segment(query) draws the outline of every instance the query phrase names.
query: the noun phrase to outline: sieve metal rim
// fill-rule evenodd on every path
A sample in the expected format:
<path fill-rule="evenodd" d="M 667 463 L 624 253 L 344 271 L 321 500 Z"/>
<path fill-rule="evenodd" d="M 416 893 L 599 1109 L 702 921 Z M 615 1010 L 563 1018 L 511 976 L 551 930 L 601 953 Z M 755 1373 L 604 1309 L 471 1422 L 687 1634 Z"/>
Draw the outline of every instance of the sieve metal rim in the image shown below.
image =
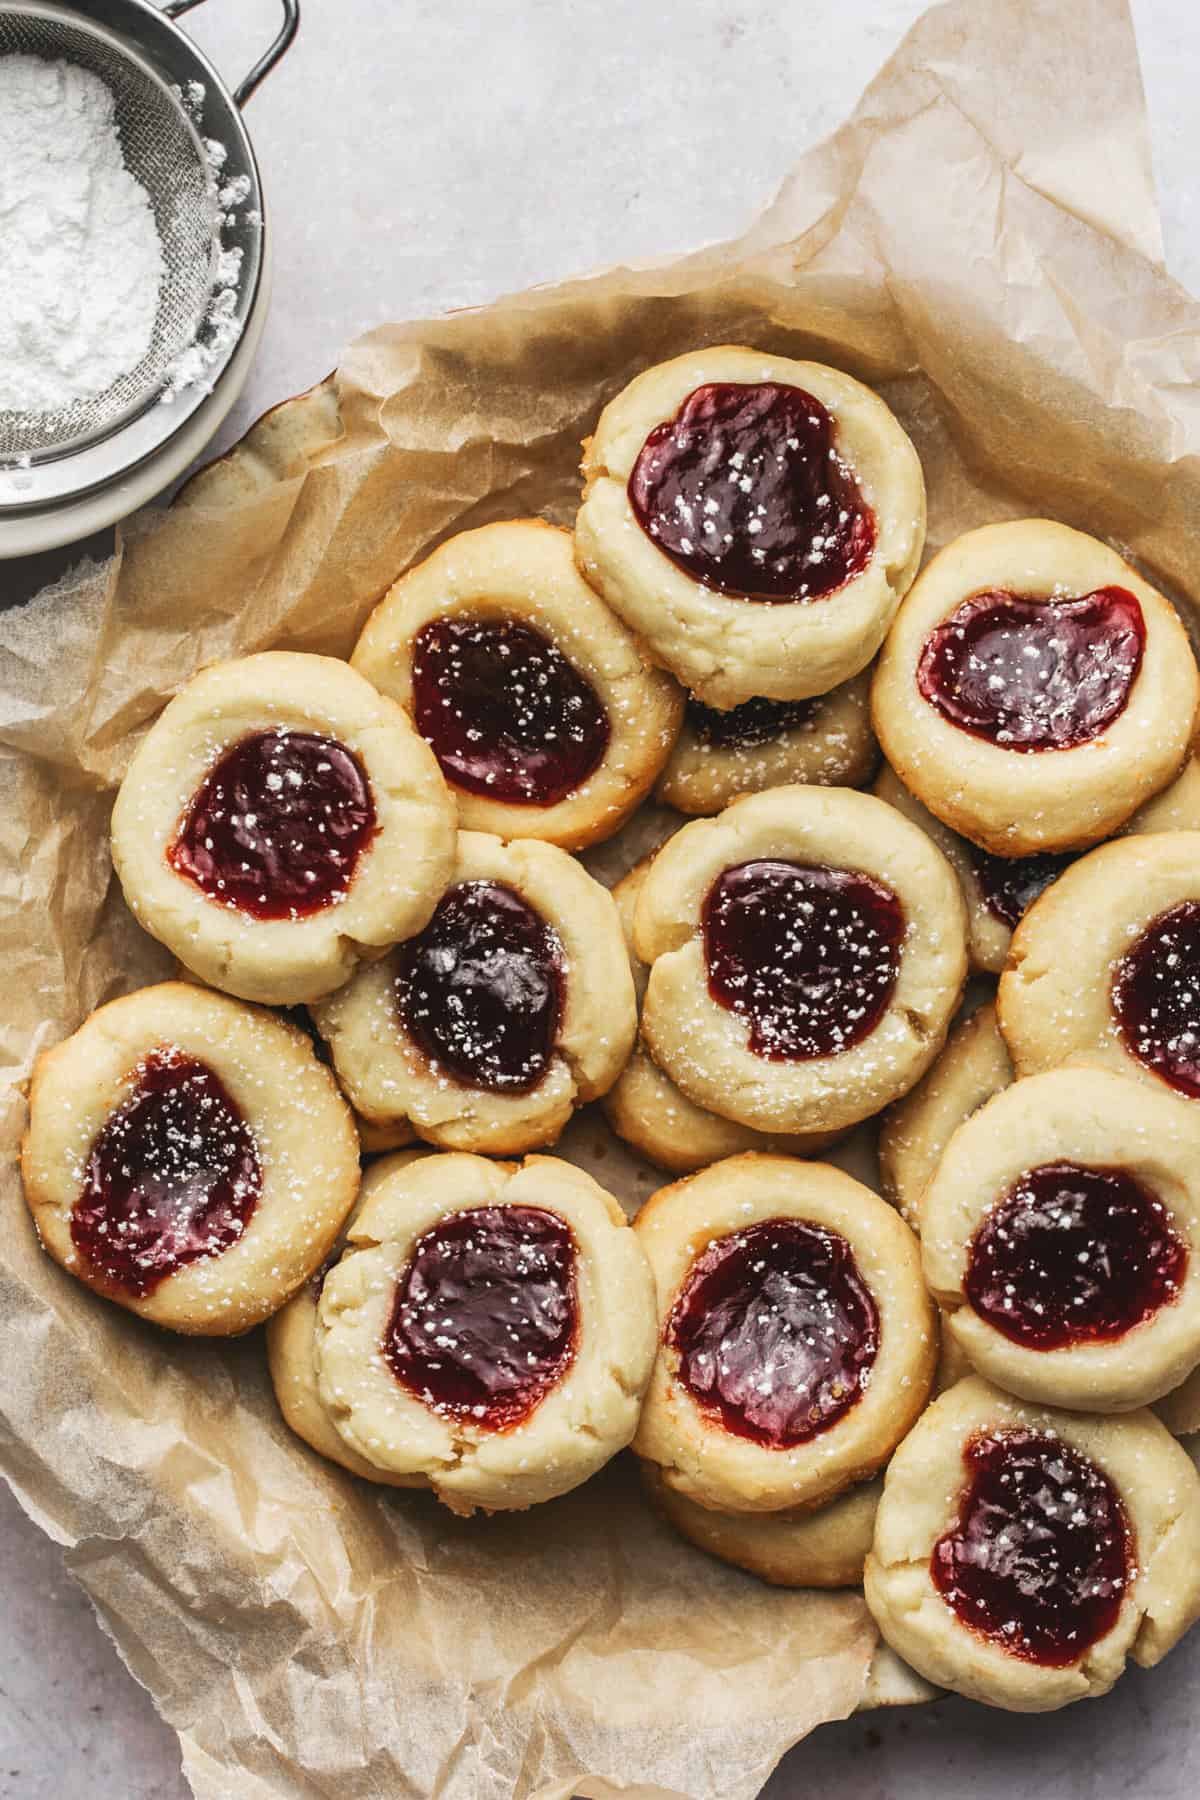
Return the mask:
<path fill-rule="evenodd" d="M 226 83 L 194 41 L 173 20 L 172 14 L 201 2 L 161 9 L 145 0 L 90 0 L 86 8 L 59 0 L 0 0 L 0 19 L 41 18 L 101 40 L 113 53 L 130 61 L 164 93 L 193 138 L 202 160 L 204 139 L 216 139 L 228 152 L 220 179 L 245 175 L 250 187 L 231 235 L 244 255 L 233 318 L 238 328 L 209 372 L 209 380 L 162 404 L 156 392 L 113 421 L 103 434 L 17 469 L 10 463 L 0 475 L 0 519 L 67 504 L 93 491 L 117 484 L 155 456 L 198 413 L 219 386 L 242 341 L 262 285 L 270 245 L 260 171 L 244 121 Z M 267 59 L 282 53 L 294 33 L 296 10 L 293 0 L 284 0 L 285 26 Z M 204 97 L 192 113 L 172 91 L 194 81 L 203 85 Z M 265 71 L 261 62 L 237 91 L 245 96 Z"/>

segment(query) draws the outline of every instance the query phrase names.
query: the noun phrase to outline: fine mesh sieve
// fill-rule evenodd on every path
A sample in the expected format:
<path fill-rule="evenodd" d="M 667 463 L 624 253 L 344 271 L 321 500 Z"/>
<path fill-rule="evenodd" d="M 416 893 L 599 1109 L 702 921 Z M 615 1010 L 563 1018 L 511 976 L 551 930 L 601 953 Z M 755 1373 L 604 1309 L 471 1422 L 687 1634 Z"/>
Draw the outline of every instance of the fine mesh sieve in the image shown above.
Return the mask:
<path fill-rule="evenodd" d="M 279 38 L 233 96 L 174 18 L 203 0 L 176 0 L 160 9 L 144 0 L 92 0 L 87 6 L 58 4 L 56 0 L 0 0 L 0 56 L 19 54 L 66 60 L 98 75 L 114 94 L 116 121 L 125 162 L 149 196 L 162 246 L 164 273 L 151 343 L 140 363 L 98 396 L 81 398 L 58 412 L 32 415 L 0 410 L 0 464 L 29 472 L 0 492 L 0 504 L 41 505 L 114 479 L 150 455 L 173 434 L 211 391 L 238 342 L 257 292 L 263 260 L 263 212 L 258 171 L 238 107 L 292 41 L 298 17 L 297 0 L 284 0 L 284 22 Z"/>
<path fill-rule="evenodd" d="M 58 412 L 29 416 L 0 410 L 0 456 L 38 455 L 91 440 L 109 431 L 162 390 L 171 369 L 199 328 L 212 287 L 217 199 L 204 149 L 185 109 L 141 59 L 89 28 L 56 17 L 0 14 L 0 55 L 23 54 L 48 59 L 63 58 L 102 77 L 116 99 L 116 120 L 125 162 L 150 199 L 163 251 L 164 271 L 152 341 L 141 361 L 102 394 L 78 400 Z"/>

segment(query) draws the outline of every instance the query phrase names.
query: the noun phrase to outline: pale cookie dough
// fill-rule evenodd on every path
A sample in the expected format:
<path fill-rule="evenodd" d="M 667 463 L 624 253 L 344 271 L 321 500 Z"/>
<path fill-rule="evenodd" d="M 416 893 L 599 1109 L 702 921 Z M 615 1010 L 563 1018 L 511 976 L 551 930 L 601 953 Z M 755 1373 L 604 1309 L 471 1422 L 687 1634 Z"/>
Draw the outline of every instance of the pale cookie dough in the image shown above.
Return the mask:
<path fill-rule="evenodd" d="M 1013 937 L 1008 966 L 999 983 L 997 1005 L 999 1024 L 1018 1074 L 1038 1073 L 1082 1052 L 1164 1091 L 1180 1091 L 1155 1070 L 1152 1058 L 1138 1052 L 1139 1035 L 1123 1030 L 1115 999 L 1122 991 L 1122 972 L 1146 931 L 1180 906 L 1200 905 L 1200 832 L 1169 832 L 1129 837 L 1101 847 L 1078 861 L 1030 908 Z M 1187 1010 L 1191 964 L 1180 961 L 1178 951 L 1166 951 L 1160 976 Z M 1200 993 L 1197 989 L 1194 1027 L 1189 1016 L 1186 1029 L 1200 1033 Z"/>
<path fill-rule="evenodd" d="M 764 1135 L 691 1103 L 660 1069 L 639 1040 L 613 1086 L 601 1099 L 602 1110 L 615 1134 L 650 1161 L 675 1174 L 689 1174 L 725 1157 L 753 1150 L 811 1156 L 839 1140 L 841 1132 Z M 627 945 L 639 1006 L 644 995 L 648 973 L 633 949 L 633 924 L 637 899 L 653 858 L 643 858 L 611 891 L 618 910 Z"/>
<path fill-rule="evenodd" d="M 858 1484 L 825 1505 L 812 1509 L 760 1514 L 719 1513 L 696 1504 L 668 1487 L 653 1463 L 641 1463 L 642 1476 L 652 1503 L 683 1537 L 698 1548 L 775 1586 L 830 1589 L 860 1585 L 865 1559 L 872 1542 L 875 1517 L 882 1490 L 882 1479 Z"/>
<path fill-rule="evenodd" d="M 920 1234 L 923 1197 L 950 1137 L 965 1120 L 1013 1081 L 1012 1067 L 996 1021 L 995 1006 L 988 1002 L 954 1028 L 940 1057 L 918 1085 L 885 1113 L 880 1129 L 878 1147 L 882 1191 L 914 1231 Z"/>
<path fill-rule="evenodd" d="M 363 1156 L 374 1156 L 401 1150 L 415 1141 L 416 1135 L 409 1123 L 402 1119 L 385 1125 L 373 1123 L 354 1115 Z"/>
<path fill-rule="evenodd" d="M 1073 853 L 1036 853 L 1027 858 L 994 858 L 937 820 L 901 783 L 885 763 L 871 791 L 926 831 L 954 868 L 962 887 L 968 922 L 968 950 L 972 969 L 998 976 L 1005 967 L 1015 925 L 1009 919 L 1015 911 L 1020 919 L 1033 901 L 1077 859 Z M 1200 762 L 1192 755 L 1175 781 L 1142 807 L 1120 829 L 1119 836 L 1179 830 L 1200 830 Z M 1014 880 L 998 907 L 995 888 L 1007 862 L 1012 862 Z"/>
<path fill-rule="evenodd" d="M 424 1475 L 394 1474 L 361 1458 L 335 1429 L 321 1401 L 317 1382 L 316 1347 L 317 1306 L 328 1268 L 324 1268 L 302 1285 L 289 1302 L 268 1322 L 265 1335 L 269 1371 L 279 1410 L 290 1429 L 324 1458 L 369 1481 L 384 1485 L 407 1488 L 428 1488 Z M 430 1151 L 410 1149 L 380 1159 L 364 1174 L 359 1195 L 340 1240 L 331 1253 L 330 1266 L 341 1254 L 346 1234 L 369 1197 L 384 1181 Z"/>
<path fill-rule="evenodd" d="M 940 1341 L 938 1361 L 933 1386 L 933 1394 L 937 1396 L 949 1390 L 958 1382 L 974 1372 L 967 1357 L 949 1331 L 946 1316 L 939 1311 L 939 1331 Z"/>
<path fill-rule="evenodd" d="M 999 863 L 936 818 L 902 784 L 886 763 L 870 790 L 926 833 L 956 871 L 966 908 L 968 953 L 971 970 L 997 975 L 1004 967 L 1013 928 L 989 900 L 982 876 L 988 861 Z M 1030 892 L 1056 878 L 1060 859 L 1048 855 L 1013 860 L 1028 870 L 1027 883 Z"/>
<path fill-rule="evenodd" d="M 885 757 L 905 786 L 944 823 L 995 854 L 1010 856 L 1086 848 L 1119 829 L 1137 809 L 1174 779 L 1186 759 L 1200 700 L 1200 678 L 1186 633 L 1174 609 L 1107 545 L 1049 520 L 1027 520 L 983 527 L 958 538 L 933 559 L 912 587 L 888 636 L 872 682 L 872 719 Z M 1120 587 L 1140 604 L 1145 626 L 1144 653 L 1122 710 L 1095 736 L 1077 746 L 1024 751 L 1002 745 L 955 725 L 920 692 L 917 676 L 922 653 L 932 633 L 972 596 L 996 589 L 1034 602 L 1049 597 L 1082 597 L 1105 587 Z"/>
<path fill-rule="evenodd" d="M 741 799 L 716 818 L 687 824 L 658 852 L 636 906 L 636 953 L 651 969 L 642 1015 L 642 1035 L 653 1059 L 694 1103 L 756 1130 L 779 1133 L 841 1130 L 867 1117 L 911 1088 L 937 1056 L 961 991 L 966 969 L 964 906 L 954 872 L 926 836 L 884 803 L 856 792 L 792 786 Z M 847 871 L 883 885 L 897 898 L 905 916 L 896 978 L 878 1022 L 862 1039 L 837 1052 L 793 1060 L 773 1060 L 752 1050 L 750 1022 L 712 997 L 702 920 L 707 895 L 726 872 L 756 861 L 778 861 Z M 821 919 L 811 915 L 796 920 L 805 934 L 821 932 Z"/>
<path fill-rule="evenodd" d="M 538 838 L 574 850 L 614 834 L 650 789 L 674 745 L 683 716 L 684 694 L 670 676 L 648 665 L 635 638 L 578 574 L 570 533 L 533 519 L 490 524 L 452 537 L 395 584 L 369 619 L 351 659 L 353 667 L 417 719 L 414 668 L 419 633 L 444 621 L 527 627 L 541 635 L 589 686 L 607 716 L 609 738 L 598 763 L 580 784 L 552 803 L 500 798 L 458 783 L 453 766 L 441 765 L 456 802 L 460 826 L 501 836 Z M 543 744 L 548 727 L 536 708 L 519 716 L 517 734 L 506 748 L 518 762 L 521 730 Z M 512 679 L 497 654 L 494 681 L 498 690 Z M 487 751 L 486 729 L 480 728 L 478 749 Z"/>
<path fill-rule="evenodd" d="M 794 783 L 827 786 L 857 786 L 869 779 L 879 754 L 870 722 L 868 678 L 864 672 L 822 696 L 788 704 L 754 699 L 729 718 L 714 720 L 710 710 L 690 700 L 680 735 L 655 789 L 656 800 L 689 815 L 712 815 L 743 794 Z"/>
<path fill-rule="evenodd" d="M 1192 830 L 1194 804 L 1200 810 L 1200 773 L 1194 758 L 1176 784 L 1138 814 L 1130 829 L 1163 830 L 1140 846 L 1132 842 L 1113 843 L 1089 854 L 1072 868 L 1064 895 L 1045 895 L 1027 917 L 1014 940 L 1012 967 L 1000 983 L 1001 1020 L 1016 1063 L 1023 1073 L 1034 1073 L 1067 1059 L 1092 1061 L 1144 1079 L 1158 1091 L 1176 1092 L 1129 1050 L 1111 1009 L 1113 973 L 1147 924 L 1182 901 L 1200 898 L 1200 831 Z M 1193 1375 L 1156 1404 L 1155 1409 L 1177 1436 L 1200 1432 L 1200 1375 Z"/>
<path fill-rule="evenodd" d="M 660 1344 L 634 1447 L 640 1457 L 658 1465 L 666 1488 L 699 1505 L 719 1512 L 764 1513 L 818 1505 L 877 1472 L 917 1418 L 928 1399 L 937 1360 L 937 1321 L 922 1282 L 917 1243 L 894 1210 L 863 1185 L 829 1165 L 750 1153 L 727 1160 L 659 1191 L 646 1202 L 633 1226 L 653 1269 L 658 1301 Z M 878 1317 L 878 1348 L 861 1391 L 849 1408 L 800 1441 L 775 1445 L 736 1432 L 682 1383 L 680 1353 L 671 1338 L 678 1307 L 698 1262 L 713 1246 L 762 1224 L 795 1220 L 849 1249 L 853 1273 L 869 1295 Z M 763 1353 L 787 1354 L 796 1343 L 767 1328 Z M 779 1311 L 774 1299 L 761 1314 L 765 1328 Z M 823 1365 L 814 1368 L 814 1396 L 823 1392 Z"/>
<path fill-rule="evenodd" d="M 528 1091 L 499 1091 L 466 1083 L 440 1068 L 405 1028 L 397 998 L 398 953 L 366 966 L 338 993 L 311 1009 L 318 1029 L 328 1045 L 338 1077 L 360 1116 L 376 1125 L 391 1125 L 406 1119 L 422 1139 L 444 1148 L 508 1155 L 553 1143 L 578 1107 L 610 1088 L 629 1056 L 636 1031 L 636 999 L 619 919 L 612 897 L 566 851 L 529 839 L 506 844 L 484 833 L 461 832 L 448 892 L 481 882 L 508 887 L 550 926 L 561 947 L 562 1009 L 554 1044 L 544 1073 Z"/>
<path fill-rule="evenodd" d="M 1175 1390 L 1156 1403 L 1153 1410 L 1175 1437 L 1189 1437 L 1200 1432 L 1200 1370 L 1197 1370 Z"/>
<path fill-rule="evenodd" d="M 1112 1420 L 1042 1409 L 1014 1399 L 978 1378 L 959 1383 L 929 1409 L 894 1455 L 887 1474 L 864 1578 L 867 1603 L 888 1645 L 930 1681 L 991 1705 L 1022 1712 L 1046 1711 L 1106 1692 L 1124 1671 L 1127 1654 L 1145 1667 L 1156 1664 L 1200 1615 L 1200 1477 L 1187 1455 L 1151 1413 L 1140 1411 Z M 969 1476 L 963 1452 L 975 1437 L 1017 1430 L 1053 1436 L 1097 1467 L 1117 1491 L 1131 1528 L 1135 1566 L 1114 1624 L 1076 1660 L 1060 1668 L 1027 1660 L 962 1624 L 933 1583 L 929 1568 L 935 1544 L 956 1523 Z"/>
<path fill-rule="evenodd" d="M 949 1330 L 978 1372 L 1024 1398 L 1090 1412 L 1118 1412 L 1146 1405 L 1175 1389 L 1200 1363 L 1200 1135 L 1185 1105 L 1107 1070 L 1088 1067 L 1057 1069 L 1011 1085 L 963 1123 L 950 1139 L 922 1201 L 922 1251 L 926 1283 L 948 1315 Z M 1184 1252 L 1181 1271 L 1147 1317 L 1115 1336 L 1082 1336 L 1058 1348 L 1017 1340 L 972 1303 L 969 1286 L 973 1241 L 987 1218 L 1029 1171 L 1063 1164 L 1132 1178 L 1158 1210 L 1145 1223 L 1155 1237 L 1167 1230 Z M 1101 1305 L 1107 1297 L 1119 1301 L 1129 1278 L 1126 1260 L 1109 1243 L 1097 1250 L 1085 1274 Z M 1042 1317 L 1039 1249 L 1029 1245 L 1027 1308 Z M 1048 1245 L 1050 1202 L 1037 1206 L 1042 1226 L 1034 1244 Z"/>
<path fill-rule="evenodd" d="M 349 1109 L 306 1035 L 269 1013 L 192 984 L 168 981 L 101 1006 L 72 1036 L 38 1058 L 31 1085 L 29 1122 L 20 1153 L 25 1196 L 44 1247 L 71 1275 L 145 1319 L 181 1333 L 224 1336 L 244 1332 L 278 1310 L 323 1262 L 354 1200 L 359 1186 L 358 1143 Z M 100 1267 L 89 1252 L 82 1207 L 87 1189 L 108 1219 L 94 1242 L 103 1242 L 115 1216 L 102 1203 L 108 1169 L 126 1144 L 120 1168 L 136 1179 L 131 1205 L 116 1208 L 115 1227 L 127 1244 L 128 1221 L 143 1227 L 132 1270 Z M 173 1234 L 198 1216 L 212 1250 L 182 1261 L 166 1257 Z M 214 1116 L 213 1077 L 242 1121 L 231 1129 L 224 1114 L 212 1143 L 179 1137 Z M 212 1171 L 224 1163 L 235 1197 L 214 1221 Z M 147 1073 L 168 1086 L 160 1101 L 145 1098 Z M 154 1147 L 142 1155 L 132 1130 Z M 195 1214 L 197 1193 L 207 1209 Z"/>
<path fill-rule="evenodd" d="M 1193 752 L 1175 780 L 1140 808 L 1123 828 L 1121 834 L 1144 834 L 1173 831 L 1200 831 L 1200 758 Z"/>
<path fill-rule="evenodd" d="M 415 1142 L 415 1134 L 407 1121 L 397 1121 L 388 1125 L 376 1125 L 353 1113 L 361 1151 L 365 1157 L 405 1148 Z M 305 1033 L 322 1061 L 331 1066 L 331 1058 L 307 1008 L 299 1005 L 280 1009 L 279 1015 L 284 1021 Z M 171 979 L 195 984 L 218 993 L 180 962 L 176 962 Z"/>
<path fill-rule="evenodd" d="M 197 676 L 170 702 L 137 749 L 117 796 L 112 819 L 112 856 L 127 902 L 139 922 L 206 983 L 248 1000 L 288 1005 L 317 999 L 341 985 L 359 965 L 424 926 L 445 884 L 454 854 L 454 808 L 434 759 L 400 708 L 349 667 L 336 659 L 286 652 L 269 652 L 211 667 Z M 205 779 L 226 754 L 258 733 L 328 737 L 356 758 L 368 781 L 376 825 L 341 896 L 304 916 L 261 918 L 212 896 L 169 861 L 172 848 Z"/>
<path fill-rule="evenodd" d="M 449 1154 L 422 1158 L 375 1184 L 348 1235 L 346 1252 L 327 1276 L 317 1310 L 317 1362 L 321 1403 L 353 1454 L 393 1476 L 421 1476 L 454 1512 L 521 1510 L 576 1488 L 631 1441 L 654 1356 L 655 1318 L 652 1278 L 637 1240 L 617 1202 L 583 1171 L 557 1158 L 531 1157 L 519 1168 L 472 1156 Z M 576 1325 L 567 1363 L 530 1411 L 502 1430 L 487 1427 L 423 1396 L 394 1373 L 385 1348 L 398 1293 L 422 1240 L 462 1212 L 513 1208 L 549 1213 L 567 1230 L 572 1245 Z M 447 1354 L 454 1355 L 453 1321 L 445 1325 Z"/>
<path fill-rule="evenodd" d="M 638 375 L 604 410 L 583 454 L 584 498 L 576 523 L 577 554 L 583 574 L 648 647 L 649 653 L 705 703 L 725 710 L 756 696 L 789 701 L 825 693 L 864 669 L 876 652 L 919 565 L 925 534 L 925 495 L 921 467 L 912 444 L 886 404 L 861 383 L 833 368 L 724 345 L 688 353 Z M 671 420 L 691 393 L 708 384 L 757 384 L 767 382 L 799 388 L 820 401 L 834 419 L 836 447 L 854 474 L 877 525 L 873 552 L 862 571 L 825 597 L 765 602 L 719 591 L 699 581 L 665 555 L 638 522 L 628 498 L 628 482 L 647 438 L 659 425 Z"/>

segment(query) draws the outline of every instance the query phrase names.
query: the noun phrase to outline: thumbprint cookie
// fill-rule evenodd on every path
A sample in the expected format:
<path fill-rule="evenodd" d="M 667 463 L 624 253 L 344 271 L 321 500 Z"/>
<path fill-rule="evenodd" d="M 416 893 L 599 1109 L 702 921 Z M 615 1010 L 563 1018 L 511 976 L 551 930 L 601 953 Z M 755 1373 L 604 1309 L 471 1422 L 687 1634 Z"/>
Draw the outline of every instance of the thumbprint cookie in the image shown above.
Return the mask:
<path fill-rule="evenodd" d="M 317 1309 L 326 1276 L 345 1248 L 345 1235 L 369 1197 L 381 1183 L 430 1151 L 405 1150 L 376 1160 L 364 1175 L 358 1196 L 342 1234 L 325 1263 L 266 1324 L 267 1364 L 279 1409 L 289 1428 L 317 1453 L 363 1479 L 389 1486 L 426 1488 L 425 1476 L 389 1473 L 359 1456 L 334 1427 L 319 1395 L 316 1360 Z"/>
<path fill-rule="evenodd" d="M 727 710 L 755 698 L 791 701 L 826 693 L 867 667 L 918 567 L 926 532 L 922 467 L 912 444 L 887 405 L 871 390 L 836 369 L 727 345 L 689 353 L 639 374 L 604 410 L 583 454 L 584 498 L 576 523 L 576 551 L 583 574 L 661 663 L 706 705 Z"/>
<path fill-rule="evenodd" d="M 1017 1081 L 988 1102 L 952 1134 L 922 1201 L 922 1247 L 926 1284 L 949 1316 L 949 1330 L 977 1371 L 1023 1398 L 1085 1411 L 1117 1412 L 1148 1404 L 1176 1388 L 1200 1363 L 1200 1133 L 1187 1107 L 1118 1073 L 1091 1066 L 1067 1067 Z"/>
<path fill-rule="evenodd" d="M 1031 1406 L 974 1377 L 937 1399 L 897 1451 L 886 1474 L 864 1581 L 867 1603 L 887 1644 L 927 1679 L 980 1702 L 1019 1712 L 1047 1711 L 1107 1692 L 1123 1672 L 1128 1655 L 1145 1667 L 1160 1662 L 1200 1614 L 1200 1473 L 1159 1421 L 1145 1410 L 1109 1419 Z"/>
<path fill-rule="evenodd" d="M 961 886 L 966 907 L 968 954 L 972 970 L 997 975 L 1004 967 L 1013 930 L 1029 906 L 1075 858 L 1072 853 L 1037 852 L 1023 857 L 997 856 L 977 846 L 942 823 L 906 789 L 886 764 L 873 786 L 873 793 L 927 833 L 953 867 Z"/>
<path fill-rule="evenodd" d="M 871 791 L 926 831 L 951 863 L 960 880 L 967 909 L 969 957 L 972 969 L 989 974 L 1001 974 L 1006 964 L 1013 931 L 1035 900 L 1079 857 L 1076 852 L 1035 852 L 1025 856 L 995 856 L 942 824 L 901 783 L 885 764 Z M 1191 756 L 1177 779 L 1134 814 L 1122 828 L 1119 835 L 1200 829 L 1200 763 Z"/>
<path fill-rule="evenodd" d="M 657 1292 L 660 1342 L 634 1449 L 659 1467 L 664 1486 L 699 1505 L 719 1512 L 766 1513 L 820 1504 L 879 1471 L 926 1404 L 935 1372 L 938 1338 L 934 1311 L 923 1284 L 917 1243 L 897 1213 L 869 1189 L 830 1165 L 750 1153 L 726 1160 L 658 1192 L 644 1205 L 633 1226 L 651 1264 Z"/>
<path fill-rule="evenodd" d="M 1013 1082 L 1012 1066 L 997 1024 L 995 1007 L 986 1003 L 954 1028 L 941 1055 L 919 1084 L 885 1113 L 879 1133 L 878 1150 L 882 1191 L 914 1231 L 921 1233 L 922 1199 L 953 1133 L 991 1098 Z"/>
<path fill-rule="evenodd" d="M 650 969 L 642 1017 L 642 1035 L 652 1058 L 694 1104 L 760 1131 L 793 1133 L 845 1129 L 910 1089 L 935 1059 L 958 1001 L 966 969 L 964 906 L 952 869 L 926 835 L 882 802 L 850 790 L 791 786 L 743 798 L 716 818 L 686 824 L 656 855 L 637 902 L 634 927 L 636 954 Z"/>
<path fill-rule="evenodd" d="M 1192 754 L 1175 780 L 1141 807 L 1122 829 L 1121 835 L 1200 830 L 1200 758 Z"/>
<path fill-rule="evenodd" d="M 1154 1411 L 1175 1437 L 1190 1437 L 1200 1432 L 1200 1368 L 1174 1390 L 1155 1403 Z"/>
<path fill-rule="evenodd" d="M 414 1144 L 415 1134 L 406 1120 L 387 1125 L 375 1125 L 354 1114 L 361 1154 L 365 1157 L 402 1149 Z M 332 1060 L 307 1008 L 297 1005 L 279 1009 L 279 1017 L 303 1032 L 309 1039 L 319 1060 L 331 1067 Z M 208 986 L 177 961 L 172 979 Z"/>
<path fill-rule="evenodd" d="M 1190 1100 L 1200 1099 L 1200 832 L 1167 832 L 1127 838 L 1098 848 L 1074 864 L 1030 909 L 1015 934 L 996 1000 L 1000 1025 L 1018 1074 L 1038 1073 L 1082 1052 Z"/>
<path fill-rule="evenodd" d="M 1028 520 L 982 527 L 953 541 L 922 572 L 897 615 L 873 677 L 873 723 L 886 759 L 905 786 L 942 822 L 1000 857 L 1086 848 L 1111 834 L 1178 774 L 1187 756 L 1200 700 L 1200 677 L 1184 628 L 1171 605 L 1105 544 L 1049 520 Z"/>
<path fill-rule="evenodd" d="M 365 964 L 339 992 L 310 1008 L 342 1084 L 361 1118 L 384 1127 L 407 1119 L 421 1138 L 444 1148 L 508 1154 L 553 1143 L 578 1106 L 610 1088 L 630 1053 L 636 1030 L 636 1000 L 619 918 L 612 896 L 563 850 L 531 839 L 507 843 L 484 833 L 461 832 L 452 877 L 427 926 L 380 961 Z"/>
<path fill-rule="evenodd" d="M 280 1005 L 312 1001 L 342 984 L 358 964 L 422 928 L 444 886 L 454 854 L 454 808 L 431 753 L 400 709 L 340 660 L 303 654 L 270 652 L 211 667 L 194 678 L 166 708 L 141 743 L 123 780 L 112 815 L 112 857 L 128 904 L 138 921 L 203 981 L 242 998 Z"/>
<path fill-rule="evenodd" d="M 519 1168 L 466 1154 L 424 1156 L 375 1183 L 348 1233 L 345 1253 L 326 1276 L 317 1307 L 316 1356 L 321 1404 L 354 1455 L 391 1476 L 420 1477 L 456 1513 L 521 1509 L 565 1493 L 591 1476 L 631 1440 L 654 1357 L 655 1317 L 652 1280 L 644 1255 L 617 1202 L 582 1170 L 557 1158 L 531 1157 Z"/>
<path fill-rule="evenodd" d="M 359 1191 L 358 1141 L 349 1108 L 305 1035 L 270 1013 L 192 984 L 168 981 L 106 1004 L 35 1064 L 21 1162 L 26 1199 L 44 1247 L 63 1267 L 92 1289 L 154 1323 L 187 1334 L 231 1336 L 271 1316 L 321 1265 Z"/>
<path fill-rule="evenodd" d="M 860 1585 L 873 1537 L 875 1517 L 883 1487 L 879 1479 L 852 1487 L 828 1503 L 813 1509 L 751 1514 L 720 1513 L 696 1504 L 668 1486 L 654 1464 L 642 1463 L 642 1476 L 652 1504 L 681 1536 L 696 1547 L 777 1587 L 830 1589 Z"/>
<path fill-rule="evenodd" d="M 613 1086 L 602 1098 L 601 1105 L 612 1130 L 635 1150 L 659 1166 L 677 1174 L 691 1173 L 725 1157 L 756 1149 L 807 1156 L 827 1147 L 843 1135 L 839 1132 L 765 1135 L 695 1105 L 663 1074 L 639 1040 Z M 648 973 L 633 949 L 633 923 L 637 899 L 653 858 L 647 856 L 612 889 L 625 937 L 639 1005 L 643 997 Z"/>
<path fill-rule="evenodd" d="M 869 715 L 869 682 L 863 673 L 822 696 L 788 703 L 757 698 L 722 713 L 689 696 L 682 731 L 658 782 L 654 796 L 661 803 L 690 815 L 714 815 L 741 795 L 791 783 L 827 786 L 856 786 L 868 780 L 879 758 Z"/>
<path fill-rule="evenodd" d="M 485 526 L 453 537 L 397 582 L 371 616 L 352 657 L 352 666 L 405 709 L 431 748 L 456 801 L 461 827 L 511 837 L 535 837 L 575 850 L 614 834 L 651 788 L 678 736 L 685 696 L 670 676 L 648 665 L 633 635 L 584 581 L 575 566 L 571 534 L 537 520 L 522 520 Z"/>

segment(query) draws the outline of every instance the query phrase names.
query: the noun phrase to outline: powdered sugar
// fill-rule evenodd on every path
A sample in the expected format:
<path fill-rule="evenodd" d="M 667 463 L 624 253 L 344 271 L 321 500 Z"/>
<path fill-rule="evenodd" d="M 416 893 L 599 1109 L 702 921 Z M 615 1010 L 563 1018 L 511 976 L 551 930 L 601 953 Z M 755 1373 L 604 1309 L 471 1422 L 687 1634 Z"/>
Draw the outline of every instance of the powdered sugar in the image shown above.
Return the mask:
<path fill-rule="evenodd" d="M 0 58 L 0 409 L 42 415 L 102 393 L 139 363 L 151 343 L 164 270 L 162 249 L 147 193 L 126 168 L 115 123 L 113 94 L 99 76 L 69 63 L 19 55 Z"/>

